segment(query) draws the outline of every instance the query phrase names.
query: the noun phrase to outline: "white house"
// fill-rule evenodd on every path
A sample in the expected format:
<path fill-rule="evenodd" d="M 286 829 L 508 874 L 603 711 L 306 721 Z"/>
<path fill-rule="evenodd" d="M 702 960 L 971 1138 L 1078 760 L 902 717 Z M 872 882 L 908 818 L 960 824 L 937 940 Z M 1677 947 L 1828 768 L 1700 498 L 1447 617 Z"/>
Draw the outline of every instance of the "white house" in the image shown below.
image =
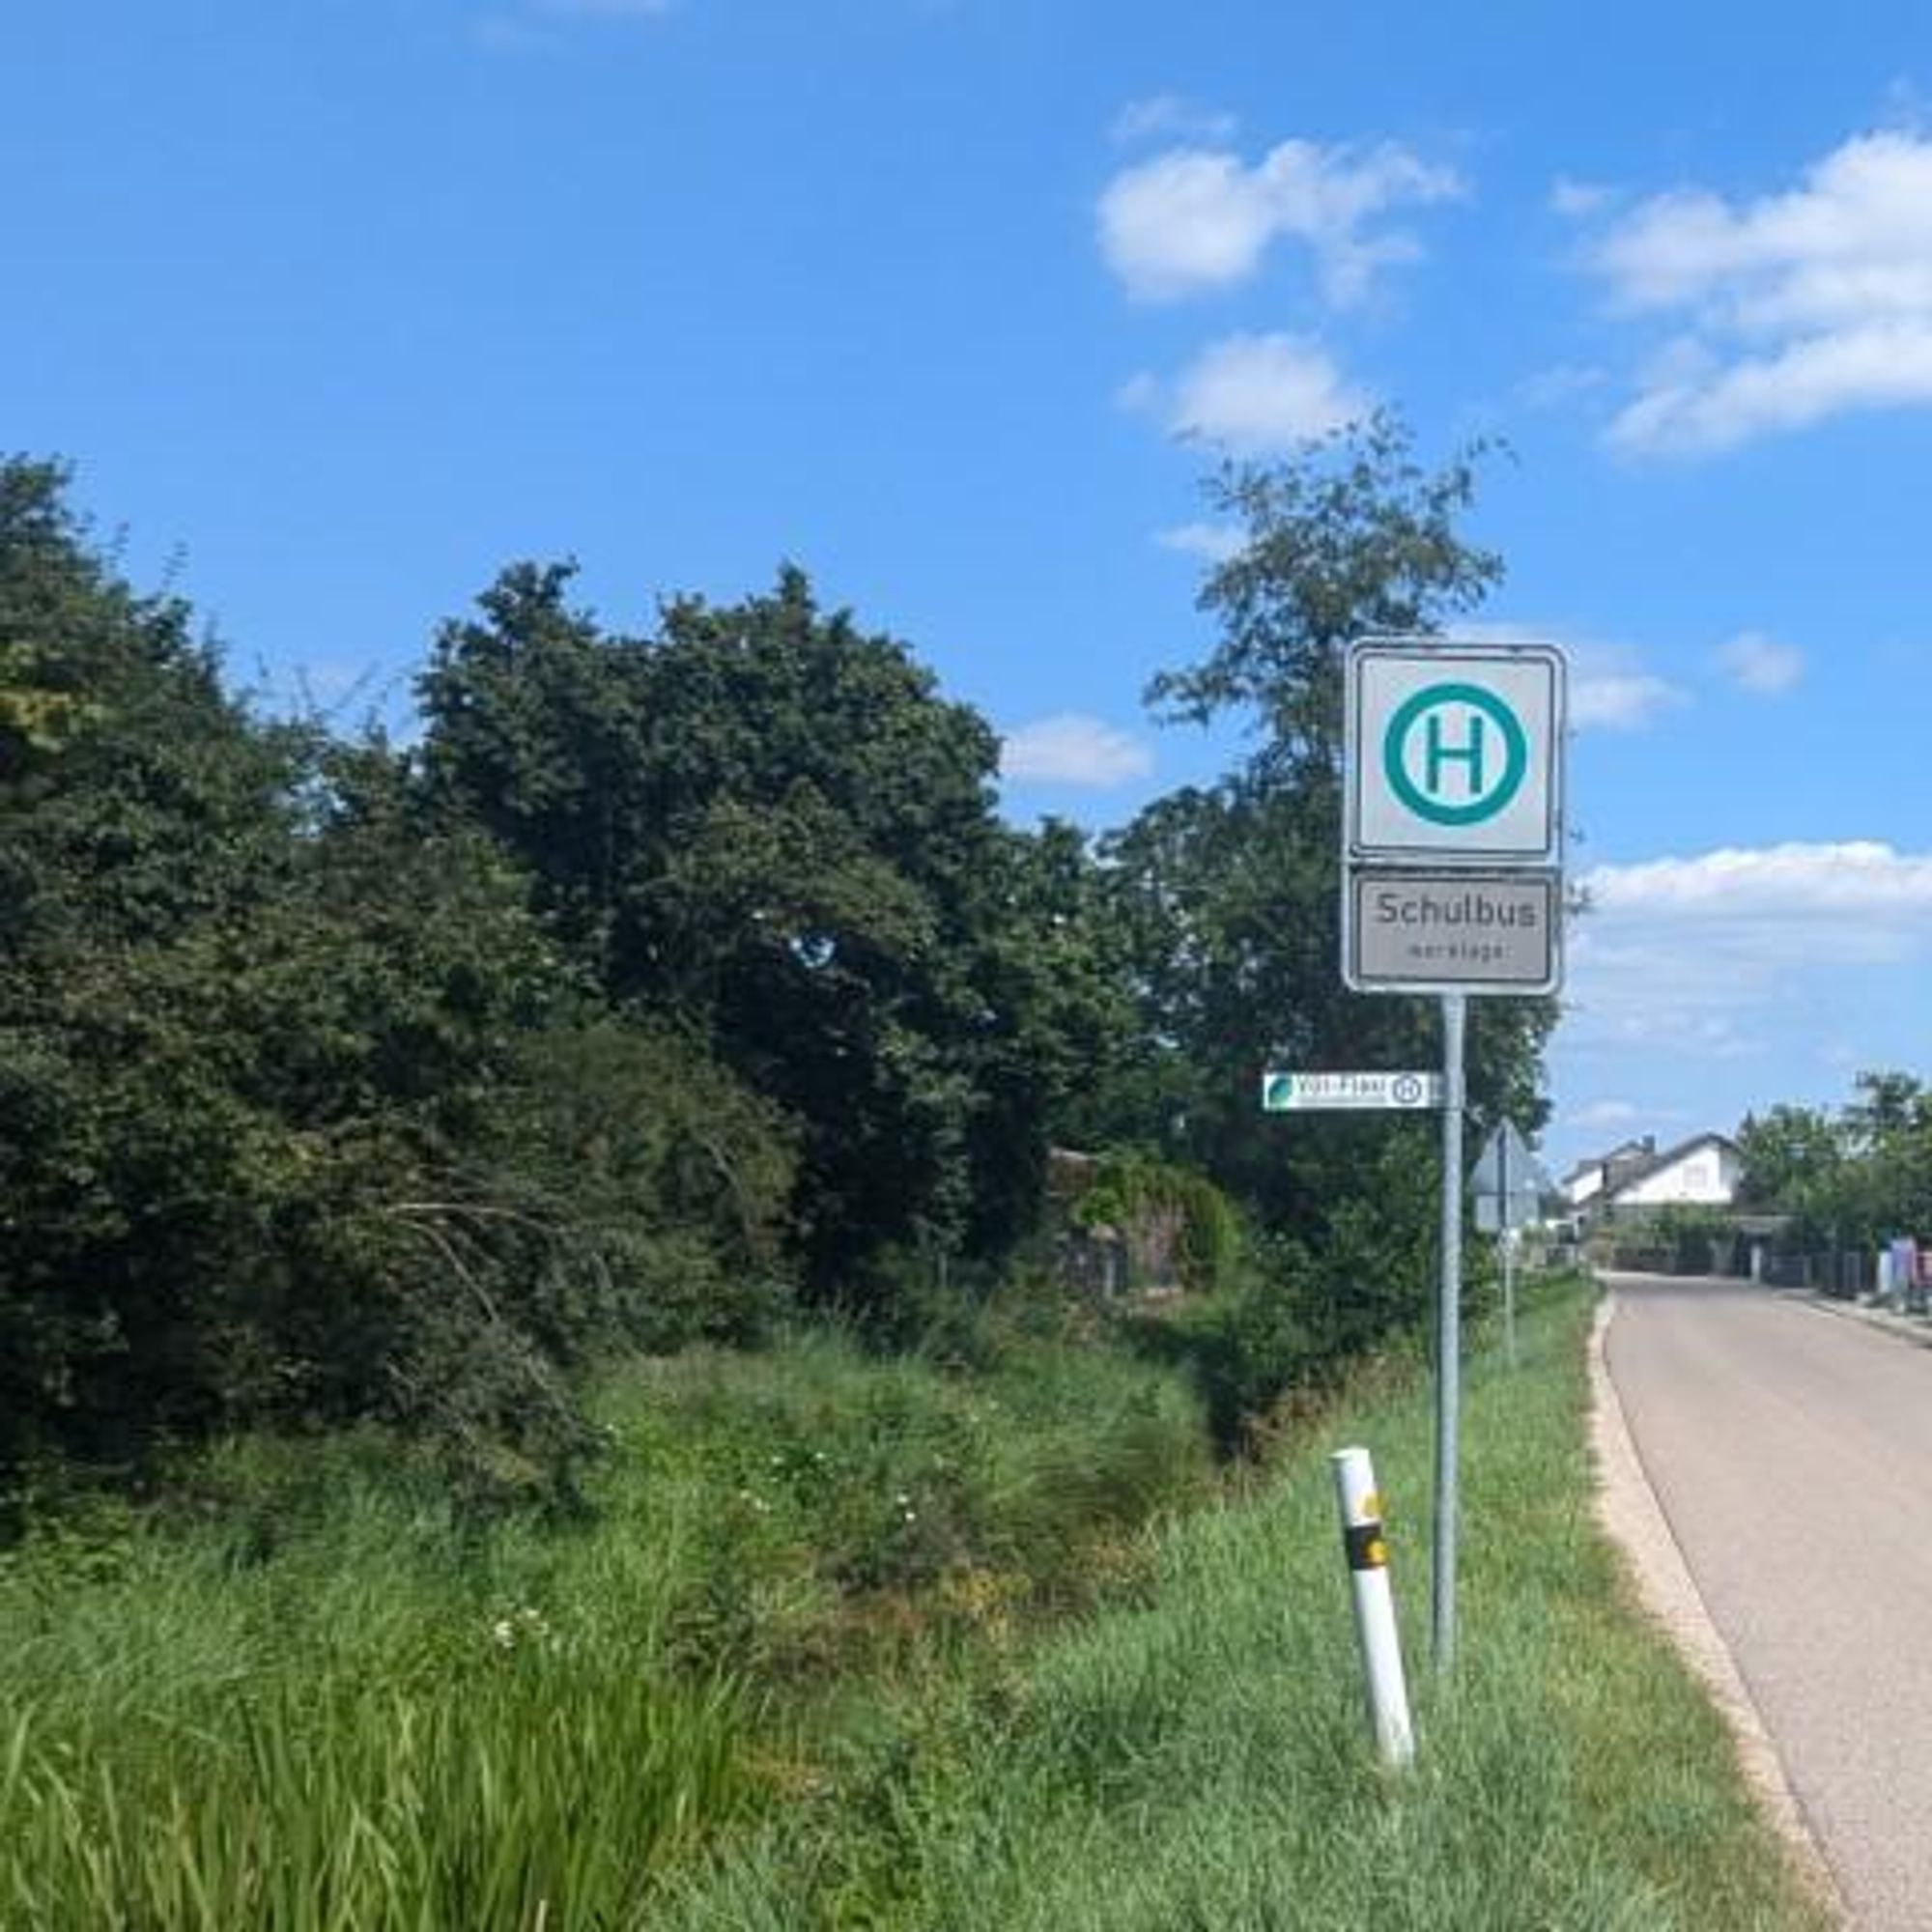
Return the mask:
<path fill-rule="evenodd" d="M 1573 1213 L 1589 1220 L 1669 1206 L 1730 1206 L 1735 1198 L 1742 1158 L 1737 1145 L 1726 1136 L 1707 1132 L 1659 1153 L 1653 1137 L 1626 1143 L 1605 1155 L 1579 1163 L 1559 1184 Z"/>
<path fill-rule="evenodd" d="M 1735 1198 L 1742 1163 L 1741 1150 L 1727 1136 L 1706 1132 L 1672 1149 L 1609 1186 L 1603 1205 L 1607 1212 L 1675 1206 L 1730 1206 Z"/>
<path fill-rule="evenodd" d="M 1581 1161 L 1557 1185 L 1573 1212 L 1584 1211 L 1608 1188 L 1639 1168 L 1648 1166 L 1656 1157 L 1655 1138 L 1647 1137 L 1622 1144 L 1605 1154 Z"/>

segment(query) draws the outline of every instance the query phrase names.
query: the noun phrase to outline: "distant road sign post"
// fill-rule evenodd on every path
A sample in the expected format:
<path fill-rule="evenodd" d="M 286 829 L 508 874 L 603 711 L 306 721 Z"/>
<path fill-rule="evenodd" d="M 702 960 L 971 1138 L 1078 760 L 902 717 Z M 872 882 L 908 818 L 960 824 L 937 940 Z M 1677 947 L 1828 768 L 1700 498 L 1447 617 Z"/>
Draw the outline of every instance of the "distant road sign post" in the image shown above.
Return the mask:
<path fill-rule="evenodd" d="M 1520 1132 L 1512 1122 L 1505 1120 L 1490 1138 L 1478 1157 L 1471 1178 L 1478 1231 L 1499 1236 L 1502 1259 L 1505 1350 L 1510 1366 L 1516 1366 L 1515 1268 L 1518 1231 L 1537 1218 L 1541 1208 L 1544 1179 Z"/>
<path fill-rule="evenodd" d="M 1479 1232 L 1497 1234 L 1516 1231 L 1538 1219 L 1548 1183 L 1542 1169 L 1515 1122 L 1506 1120 L 1489 1136 L 1470 1173 L 1470 1190 L 1474 1200 L 1476 1226 Z"/>
<path fill-rule="evenodd" d="M 1454 1657 L 1466 997 L 1553 993 L 1561 983 L 1563 777 L 1566 668 L 1562 652 L 1545 644 L 1492 644 L 1445 639 L 1366 638 L 1347 652 L 1341 927 L 1343 980 L 1354 991 L 1439 996 L 1443 1021 L 1441 1262 L 1436 1324 L 1436 1473 L 1434 1514 L 1433 1637 L 1436 1668 L 1446 1670 Z"/>

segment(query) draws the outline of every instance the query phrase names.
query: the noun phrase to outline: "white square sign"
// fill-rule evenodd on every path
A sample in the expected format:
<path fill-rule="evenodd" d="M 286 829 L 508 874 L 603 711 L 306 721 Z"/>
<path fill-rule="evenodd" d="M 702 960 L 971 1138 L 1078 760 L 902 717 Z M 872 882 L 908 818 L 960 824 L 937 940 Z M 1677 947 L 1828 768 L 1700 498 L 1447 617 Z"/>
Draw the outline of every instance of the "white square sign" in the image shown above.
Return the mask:
<path fill-rule="evenodd" d="M 1348 663 L 1346 856 L 1352 862 L 1387 864 L 1423 859 L 1487 865 L 1554 866 L 1561 863 L 1561 756 L 1564 721 L 1564 665 L 1561 653 L 1548 645 L 1482 645 L 1452 640 L 1362 639 L 1350 647 Z"/>

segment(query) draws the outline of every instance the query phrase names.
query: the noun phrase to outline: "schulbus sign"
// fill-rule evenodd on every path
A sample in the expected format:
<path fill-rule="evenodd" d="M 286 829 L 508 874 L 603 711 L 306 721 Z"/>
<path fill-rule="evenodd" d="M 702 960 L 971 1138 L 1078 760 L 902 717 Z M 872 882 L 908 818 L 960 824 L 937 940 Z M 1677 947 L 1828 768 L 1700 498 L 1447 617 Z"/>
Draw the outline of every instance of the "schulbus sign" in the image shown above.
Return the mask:
<path fill-rule="evenodd" d="M 1362 868 L 1351 873 L 1344 970 L 1345 983 L 1356 991 L 1549 993 L 1559 985 L 1561 895 L 1558 875 L 1550 870 L 1480 873 L 1447 867 L 1425 871 L 1408 868 Z"/>
<path fill-rule="evenodd" d="M 1345 983 L 1356 991 L 1524 995 L 1554 992 L 1561 979 L 1562 746 L 1565 712 L 1565 668 L 1561 651 L 1545 644 L 1487 644 L 1449 639 L 1362 639 L 1348 653 L 1341 966 Z"/>

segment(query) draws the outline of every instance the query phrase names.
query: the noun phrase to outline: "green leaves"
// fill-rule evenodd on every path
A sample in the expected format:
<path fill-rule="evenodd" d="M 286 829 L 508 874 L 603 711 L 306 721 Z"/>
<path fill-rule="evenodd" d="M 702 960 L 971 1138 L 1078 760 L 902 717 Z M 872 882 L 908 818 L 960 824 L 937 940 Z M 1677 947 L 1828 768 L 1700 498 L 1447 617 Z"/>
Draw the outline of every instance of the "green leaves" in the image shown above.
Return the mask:
<path fill-rule="evenodd" d="M 1502 578 L 1501 557 L 1467 541 L 1458 525 L 1473 504 L 1478 445 L 1432 474 L 1415 462 L 1412 436 L 1397 417 L 1384 413 L 1311 444 L 1302 455 L 1273 465 L 1228 465 L 1207 487 L 1212 509 L 1245 528 L 1244 547 L 1208 574 L 1200 606 L 1222 622 L 1222 639 L 1201 665 L 1156 676 L 1148 696 L 1181 718 L 1205 724 L 1229 709 L 1252 714 L 1264 740 L 1255 759 L 1272 770 L 1334 770 L 1342 738 L 1341 651 L 1354 636 L 1429 634 L 1479 603 Z"/>
<path fill-rule="evenodd" d="M 1857 1097 L 1837 1112 L 1780 1103 L 1743 1122 L 1738 1137 L 1743 1159 L 1739 1198 L 1751 1207 L 1793 1216 L 1792 1236 L 1803 1243 L 1875 1242 L 1924 1228 L 1932 1202 L 1932 1094 L 1916 1075 L 1887 1070 L 1862 1072 L 1855 1082 Z"/>
<path fill-rule="evenodd" d="M 1203 661 L 1157 676 L 1148 696 L 1174 717 L 1205 724 L 1232 714 L 1252 731 L 1250 753 L 1219 783 L 1160 799 L 1102 844 L 1103 892 L 1138 1005 L 1138 1036 L 1113 1135 L 1198 1162 L 1309 1260 L 1284 1274 L 1284 1290 L 1301 1298 L 1294 1319 L 1320 1356 L 1340 1357 L 1413 1321 L 1425 1305 L 1433 1147 L 1413 1123 L 1382 1118 L 1264 1122 L 1256 1112 L 1256 1081 L 1266 1065 L 1320 1069 L 1432 1067 L 1441 1052 L 1432 1002 L 1349 995 L 1339 976 L 1339 861 L 1344 649 L 1359 634 L 1430 632 L 1475 605 L 1500 576 L 1500 559 L 1462 534 L 1474 491 L 1474 451 L 1431 473 L 1414 462 L 1407 431 L 1386 416 L 1275 465 L 1229 468 L 1208 488 L 1217 509 L 1245 527 L 1243 549 L 1208 575 L 1199 601 L 1221 624 L 1221 636 Z M 1483 1001 L 1471 1030 L 1470 1091 L 1477 1120 L 1539 1123 L 1538 1055 L 1555 1015 L 1552 1002 Z"/>
<path fill-rule="evenodd" d="M 439 1435 L 465 1481 L 486 1494 L 561 1480 L 585 1442 L 561 1373 L 598 1341 L 675 1341 L 752 1326 L 778 1285 L 770 1234 L 791 1173 L 783 1138 L 699 1049 L 604 1041 L 586 1065 L 569 1015 L 587 985 L 529 906 L 527 878 L 477 823 L 433 809 L 411 760 L 378 740 L 332 744 L 318 730 L 259 720 L 222 692 L 213 651 L 191 642 L 182 606 L 136 597 L 89 548 L 50 466 L 0 465 L 0 633 L 75 724 L 23 787 L 0 795 L 0 1465 L 49 1452 L 131 1464 L 164 1438 L 259 1419 L 306 1428 L 378 1412 Z M 600 1163 L 546 1167 L 544 1045 L 558 1064 L 634 1079 L 629 1103 L 655 1125 L 657 1152 L 609 1177 Z M 697 1181 L 705 1147 L 732 1168 L 728 1209 Z M 568 643 L 540 581 L 511 586 Z"/>
<path fill-rule="evenodd" d="M 484 622 L 446 628 L 421 690 L 431 724 L 423 753 L 429 796 L 443 814 L 489 829 L 532 879 L 533 901 L 609 1002 L 678 1015 L 746 1082 L 798 1122 L 801 1162 L 794 1212 L 809 1283 L 821 1297 L 851 1300 L 895 1244 L 1004 1246 L 1033 1217 L 1044 1135 L 1042 1111 L 1012 1048 L 1019 1038 L 1037 1045 L 1048 988 L 1022 967 L 1025 844 L 997 826 L 990 784 L 998 749 L 982 720 L 941 697 L 902 645 L 818 611 L 802 572 L 786 567 L 771 593 L 729 608 L 677 600 L 651 639 L 609 636 L 564 604 L 569 570 L 518 566 L 483 598 Z"/>

